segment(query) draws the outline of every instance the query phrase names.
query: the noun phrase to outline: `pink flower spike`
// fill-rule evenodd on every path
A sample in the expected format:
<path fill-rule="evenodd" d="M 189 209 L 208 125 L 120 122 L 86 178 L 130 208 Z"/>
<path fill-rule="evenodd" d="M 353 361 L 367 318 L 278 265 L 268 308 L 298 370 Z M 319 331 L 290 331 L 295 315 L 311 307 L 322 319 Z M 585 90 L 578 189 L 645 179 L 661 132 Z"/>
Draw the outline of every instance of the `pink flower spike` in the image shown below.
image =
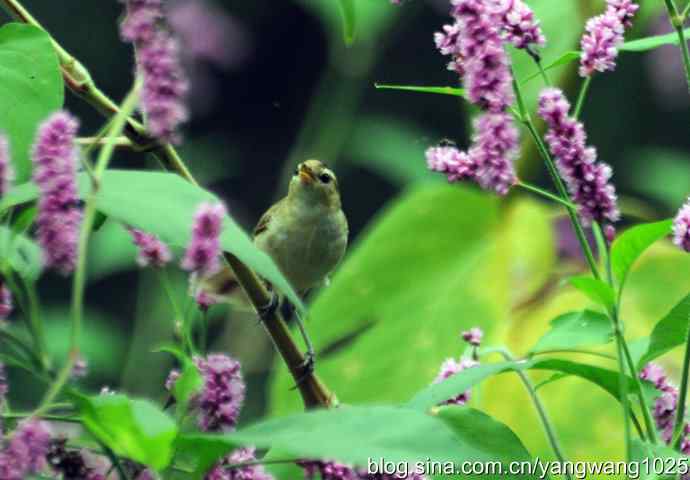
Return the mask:
<path fill-rule="evenodd" d="M 203 274 L 210 274 L 216 272 L 219 268 L 219 257 L 221 253 L 220 242 L 220 236 L 222 228 L 222 223 L 226 213 L 225 207 L 221 204 L 202 203 L 198 208 L 195 215 L 191 241 L 186 251 L 185 256 L 182 261 L 182 268 L 189 271 L 197 272 Z"/>
<path fill-rule="evenodd" d="M 13 310 L 13 306 L 12 295 L 10 290 L 0 278 L 0 320 L 4 320 L 10 315 Z"/>
<path fill-rule="evenodd" d="M 626 29 L 632 27 L 632 20 L 636 13 L 640 7 L 631 0 L 607 0 L 607 11 L 615 13 Z"/>
<path fill-rule="evenodd" d="M 503 23 L 503 30 L 507 41 L 513 44 L 516 48 L 525 49 L 531 46 L 544 46 L 545 42 L 545 38 L 541 29 L 539 22 L 535 17 L 533 12 L 525 2 L 521 0 L 503 0 L 500 10 Z"/>
<path fill-rule="evenodd" d="M 676 216 L 673 223 L 673 243 L 685 251 L 690 253 L 690 197 L 682 207 L 681 207 Z"/>
<path fill-rule="evenodd" d="M 445 360 L 441 366 L 439 373 L 433 383 L 435 384 L 440 383 L 452 376 L 468 368 L 472 368 L 478 365 L 478 362 L 468 359 L 462 359 L 458 361 L 450 357 L 449 359 Z M 455 397 L 444 402 L 442 402 L 442 405 L 464 405 L 469 401 L 471 394 L 471 390 L 467 390 L 466 392 L 461 393 Z"/>
<path fill-rule="evenodd" d="M 620 19 L 615 11 L 610 10 L 605 13 L 588 20 L 585 27 L 586 31 L 581 40 L 581 53 L 579 73 L 582 77 L 589 77 L 596 71 L 600 72 L 611 71 L 615 69 L 619 46 L 623 43 L 624 26 Z"/>
<path fill-rule="evenodd" d="M 172 260 L 172 254 L 168 246 L 155 235 L 147 233 L 138 229 L 130 228 L 129 231 L 133 239 L 134 244 L 139 248 L 139 253 L 137 258 L 137 262 L 142 268 L 150 265 L 157 267 L 163 267 Z"/>

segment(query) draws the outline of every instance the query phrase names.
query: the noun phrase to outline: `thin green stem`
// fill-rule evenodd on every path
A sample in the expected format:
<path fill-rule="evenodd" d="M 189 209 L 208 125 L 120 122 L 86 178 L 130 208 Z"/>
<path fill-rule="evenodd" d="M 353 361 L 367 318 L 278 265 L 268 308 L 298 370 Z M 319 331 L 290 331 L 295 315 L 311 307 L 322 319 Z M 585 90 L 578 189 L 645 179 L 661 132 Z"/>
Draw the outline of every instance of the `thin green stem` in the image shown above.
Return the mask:
<path fill-rule="evenodd" d="M 543 197 L 556 202 L 568 208 L 575 208 L 574 204 L 571 203 L 554 194 L 521 180 L 515 185 L 529 191 L 537 194 Z"/>
<path fill-rule="evenodd" d="M 100 151 L 94 170 L 92 188 L 86 200 L 78 245 L 78 256 L 73 280 L 70 346 L 67 361 L 59 373 L 56 380 L 46 394 L 36 411 L 36 415 L 40 415 L 60 392 L 68 380 L 75 363 L 79 357 L 79 346 L 81 334 L 86 278 L 86 264 L 89 239 L 96 216 L 96 203 L 100 187 L 101 179 L 112 157 L 115 147 L 115 141 L 122 131 L 128 117 L 134 110 L 138 101 L 141 84 L 141 80 L 137 78 L 131 92 L 127 95 L 120 110 L 113 120 L 108 134 L 106 143 Z"/>
<path fill-rule="evenodd" d="M 687 395 L 690 364 L 690 333 L 686 337 L 686 346 L 678 400 L 677 405 L 678 405 L 674 428 L 674 433 L 673 438 L 676 442 L 674 444 L 675 448 L 680 448 L 681 435 L 685 417 Z"/>
<path fill-rule="evenodd" d="M 516 80 L 513 77 L 513 85 L 521 117 L 530 134 L 535 142 L 537 148 L 544 160 L 551 177 L 561 198 L 567 202 L 572 203 L 566 188 L 559 174 L 555 164 L 548 150 L 543 142 L 532 121 L 523 99 L 520 87 Z M 600 278 L 596 263 L 575 208 L 567 208 L 572 225 L 590 268 L 594 277 L 598 279 Z"/>
<path fill-rule="evenodd" d="M 685 73 L 689 91 L 690 91 L 690 54 L 684 32 L 683 26 L 687 12 L 687 6 L 682 16 L 680 15 L 674 0 L 664 0 L 668 13 L 671 24 L 677 33 L 681 50 Z"/>
<path fill-rule="evenodd" d="M 582 354 L 600 357 L 610 360 L 617 360 L 616 356 L 608 354 L 602 352 L 598 352 L 582 349 L 555 349 L 553 350 L 544 350 L 537 352 L 533 352 L 532 356 L 551 354 L 569 353 L 574 354 Z"/>
<path fill-rule="evenodd" d="M 40 359 L 34 350 L 25 342 L 7 329 L 3 327 L 0 331 L 0 339 L 4 339 L 7 343 L 12 344 L 19 348 L 23 352 L 27 355 L 27 359 L 31 360 L 37 368 L 41 368 L 41 363 Z"/>
<path fill-rule="evenodd" d="M 626 370 L 623 355 L 621 336 L 616 327 L 616 343 L 618 355 L 617 355 L 619 370 L 619 385 L 623 415 L 624 432 L 625 444 L 626 458 L 629 462 L 632 456 L 631 446 L 630 413 L 631 413 L 628 394 L 628 384 L 626 376 Z"/>
<path fill-rule="evenodd" d="M 592 76 L 588 76 L 582 83 L 581 87 L 573 114 L 573 119 L 578 119 L 581 112 L 592 80 Z"/>
<path fill-rule="evenodd" d="M 688 14 L 690 11 L 690 1 L 689 1 L 681 13 L 681 15 L 680 15 L 683 20 L 683 23 L 686 19 L 687 21 Z"/>
<path fill-rule="evenodd" d="M 37 354 L 40 359 L 42 369 L 46 370 L 50 369 L 51 364 L 48 352 L 45 334 L 39 312 L 40 304 L 36 290 L 35 284 L 26 282 L 25 287 L 27 294 L 29 312 L 28 313 L 28 319 L 32 326 L 31 328 L 35 335 L 36 340 Z"/>
<path fill-rule="evenodd" d="M 56 421 L 68 423 L 82 423 L 82 419 L 80 417 L 76 416 L 54 415 L 50 414 L 41 414 L 40 417 L 42 419 L 52 421 Z M 35 417 L 37 416 L 32 412 L 15 412 L 13 413 L 1 414 L 0 417 L 7 419 L 21 419 Z"/>
<path fill-rule="evenodd" d="M 559 442 L 556 432 L 538 395 L 530 378 L 522 370 L 516 370 L 531 399 L 539 416 L 548 440 L 555 455 L 559 462 L 564 463 L 566 459 Z M 513 355 L 507 349 L 503 348 L 498 350 L 507 361 L 514 361 Z M 571 479 L 572 477 L 566 473 L 566 478 Z"/>

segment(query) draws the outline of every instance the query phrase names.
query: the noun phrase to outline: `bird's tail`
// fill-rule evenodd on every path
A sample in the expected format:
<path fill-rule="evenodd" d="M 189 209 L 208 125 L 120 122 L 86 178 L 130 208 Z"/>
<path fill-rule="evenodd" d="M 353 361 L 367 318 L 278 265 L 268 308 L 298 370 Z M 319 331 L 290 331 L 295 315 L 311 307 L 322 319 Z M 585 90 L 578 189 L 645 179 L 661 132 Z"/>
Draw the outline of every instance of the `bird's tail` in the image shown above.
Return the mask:
<path fill-rule="evenodd" d="M 220 271 L 210 275 L 201 276 L 194 274 L 190 281 L 190 292 L 192 296 L 196 298 L 201 294 L 205 295 L 214 303 L 228 304 L 232 306 L 236 309 L 249 312 L 253 310 L 251 303 L 234 274 L 229 267 L 225 266 Z"/>

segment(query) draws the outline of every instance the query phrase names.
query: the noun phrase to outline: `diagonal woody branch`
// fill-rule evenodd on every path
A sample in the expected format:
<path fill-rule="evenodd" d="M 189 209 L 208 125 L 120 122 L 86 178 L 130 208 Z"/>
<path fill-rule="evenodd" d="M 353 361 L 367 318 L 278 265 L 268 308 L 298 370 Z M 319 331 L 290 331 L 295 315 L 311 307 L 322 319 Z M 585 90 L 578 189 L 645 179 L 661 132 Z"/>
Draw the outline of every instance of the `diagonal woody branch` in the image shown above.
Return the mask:
<path fill-rule="evenodd" d="M 307 409 L 319 407 L 329 407 L 334 405 L 335 397 L 313 372 L 309 370 L 304 356 L 293 339 L 287 326 L 278 309 L 273 309 L 263 319 L 263 324 L 294 379 Z M 119 107 L 104 93 L 97 87 L 86 67 L 62 47 L 55 39 L 50 37 L 59 61 L 64 81 L 70 91 L 89 104 L 104 116 L 110 118 L 118 113 Z M 167 169 L 174 171 L 194 185 L 198 183 L 172 145 L 159 143 L 148 135 L 142 123 L 131 116 L 126 119 L 125 134 L 137 148 L 151 152 Z M 234 272 L 238 281 L 257 311 L 261 311 L 271 303 L 271 295 L 257 275 L 231 253 L 225 252 L 225 259 Z M 28 12 L 18 0 L 0 0 L 0 7 L 18 21 L 44 29 L 42 25 Z"/>

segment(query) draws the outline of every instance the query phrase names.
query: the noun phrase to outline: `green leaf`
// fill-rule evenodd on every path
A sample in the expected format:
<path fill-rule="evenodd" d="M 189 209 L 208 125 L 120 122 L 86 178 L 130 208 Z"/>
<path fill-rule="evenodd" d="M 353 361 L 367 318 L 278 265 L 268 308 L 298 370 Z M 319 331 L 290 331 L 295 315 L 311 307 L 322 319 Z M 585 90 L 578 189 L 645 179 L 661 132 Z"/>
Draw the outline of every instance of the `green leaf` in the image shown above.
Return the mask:
<path fill-rule="evenodd" d="M 676 478 L 671 474 L 676 473 L 683 475 L 690 472 L 690 458 L 682 453 L 664 445 L 652 444 L 636 438 L 631 441 L 631 462 L 628 463 L 628 468 L 632 469 L 637 468 L 639 472 L 628 470 L 628 478 L 654 479 L 661 478 Z M 649 468 L 644 468 L 646 462 Z"/>
<path fill-rule="evenodd" d="M 39 246 L 23 234 L 17 233 L 4 226 L 0 226 L 0 269 L 4 268 L 5 263 L 24 279 L 31 282 L 35 281 L 40 277 L 42 270 L 42 252 Z"/>
<path fill-rule="evenodd" d="M 509 294 L 506 275 L 510 248 L 491 241 L 492 235 L 503 238 L 505 224 L 497 225 L 497 199 L 471 188 L 436 183 L 422 185 L 409 191 L 378 216 L 377 221 L 362 234 L 335 275 L 329 287 L 321 290 L 310 308 L 308 323 L 311 336 L 317 350 L 329 352 L 319 356 L 318 373 L 341 400 L 348 403 L 405 401 L 434 378 L 442 361 L 462 348 L 457 332 L 476 325 L 487 329 L 499 323 L 508 307 Z M 275 368 L 281 373 L 272 386 L 273 408 L 282 413 L 301 409 L 299 398 L 289 391 L 294 382 L 280 361 Z M 386 378 L 386 388 L 381 388 L 381 378 Z"/>
<path fill-rule="evenodd" d="M 520 362 L 505 362 L 488 364 L 484 364 L 463 370 L 453 375 L 444 381 L 439 383 L 432 384 L 417 393 L 406 405 L 407 407 L 420 410 L 427 410 L 442 403 L 454 397 L 478 384 L 487 378 L 494 375 L 509 371 L 522 370 L 530 367 L 531 363 L 522 361 Z"/>
<path fill-rule="evenodd" d="M 163 469 L 170 463 L 174 451 L 173 444 L 177 434 L 177 428 L 173 420 L 156 406 L 147 400 L 131 399 L 124 395 L 80 396 L 76 397 L 84 425 L 92 434 L 117 454 L 149 466 L 157 470 Z"/>
<path fill-rule="evenodd" d="M 664 45 L 679 45 L 680 43 L 677 32 L 674 32 L 662 35 L 652 36 L 625 42 L 619 48 L 620 51 L 638 52 L 642 52 L 654 49 Z M 686 39 L 690 37 L 690 27 L 684 31 Z"/>
<path fill-rule="evenodd" d="M 543 66 L 544 72 L 560 66 L 566 65 L 570 63 L 579 59 L 582 53 L 578 51 L 567 51 L 561 55 L 555 60 Z M 537 71 L 523 79 L 521 82 L 523 84 L 541 76 L 541 72 Z"/>
<path fill-rule="evenodd" d="M 656 324 L 650 336 L 649 345 L 646 352 L 638 362 L 638 366 L 640 367 L 666 353 L 676 347 L 684 344 L 688 335 L 690 324 L 690 295 L 687 295 L 663 318 Z"/>
<path fill-rule="evenodd" d="M 550 322 L 551 328 L 537 343 L 530 351 L 532 353 L 550 351 L 565 350 L 608 343 L 611 339 L 613 334 L 610 320 L 607 316 L 600 313 L 588 310 L 563 314 Z"/>
<path fill-rule="evenodd" d="M 97 202 L 98 210 L 115 220 L 155 234 L 173 247 L 186 248 L 191 236 L 191 229 L 194 213 L 201 202 L 219 202 L 218 198 L 211 193 L 186 181 L 176 174 L 160 172 L 129 170 L 107 170 L 103 176 Z M 232 253 L 263 277 L 268 280 L 290 299 L 293 304 L 304 310 L 304 306 L 300 298 L 269 256 L 256 248 L 248 236 L 230 216 L 226 216 L 221 237 L 221 245 L 224 250 Z M 0 211 L 6 207 L 32 201 L 38 197 L 38 191 L 31 182 L 12 189 L 0 204 Z M 78 175 L 79 190 L 82 197 L 89 191 L 89 180 L 86 173 Z"/>
<path fill-rule="evenodd" d="M 16 23 L 9 23 L 0 28 L 0 130 L 9 136 L 10 150 L 18 181 L 25 181 L 30 175 L 30 148 L 36 133 L 37 125 L 52 113 L 62 107 L 64 96 L 63 80 L 57 58 L 49 34 L 37 27 Z"/>
<path fill-rule="evenodd" d="M 569 283 L 587 296 L 591 300 L 603 306 L 608 309 L 615 305 L 615 292 L 607 283 L 589 276 L 577 276 L 569 278 Z"/>
<path fill-rule="evenodd" d="M 356 31 L 356 12 L 354 2 L 354 0 L 339 0 L 339 4 L 341 12 L 343 27 L 343 34 L 344 40 L 347 45 L 351 45 L 353 43 Z"/>
<path fill-rule="evenodd" d="M 437 417 L 414 410 L 389 406 L 356 407 L 342 405 L 339 409 L 315 411 L 267 420 L 228 435 L 193 434 L 181 435 L 177 445 L 180 452 L 197 454 L 198 465 L 211 466 L 215 460 L 240 445 L 253 445 L 259 448 L 272 448 L 296 458 L 331 459 L 366 468 L 370 460 L 377 463 L 381 458 L 388 462 L 422 462 L 433 461 L 458 463 L 465 461 L 513 461 L 529 459 L 529 455 L 509 429 L 486 415 L 473 411 L 462 412 L 457 409 L 442 409 Z M 496 435 L 495 442 L 488 438 L 478 441 L 478 437 L 488 437 L 488 433 Z M 195 475 L 204 471 L 197 465 Z"/>
<path fill-rule="evenodd" d="M 627 230 L 614 241 L 611 250 L 611 258 L 612 268 L 621 290 L 624 284 L 631 267 L 644 251 L 657 241 L 665 237 L 671 233 L 672 220 L 666 220 L 658 222 L 638 225 Z"/>
<path fill-rule="evenodd" d="M 163 346 L 156 351 L 169 353 L 175 356 L 182 366 L 180 374 L 172 388 L 172 393 L 176 401 L 176 417 L 180 422 L 187 413 L 190 401 L 203 387 L 204 381 L 202 376 L 193 361 L 181 350 L 173 346 Z"/>
<path fill-rule="evenodd" d="M 424 93 L 428 93 L 448 95 L 462 97 L 466 97 L 465 90 L 460 88 L 445 86 L 447 87 L 423 86 L 395 85 L 375 83 L 375 89 L 385 89 L 409 91 Z"/>

